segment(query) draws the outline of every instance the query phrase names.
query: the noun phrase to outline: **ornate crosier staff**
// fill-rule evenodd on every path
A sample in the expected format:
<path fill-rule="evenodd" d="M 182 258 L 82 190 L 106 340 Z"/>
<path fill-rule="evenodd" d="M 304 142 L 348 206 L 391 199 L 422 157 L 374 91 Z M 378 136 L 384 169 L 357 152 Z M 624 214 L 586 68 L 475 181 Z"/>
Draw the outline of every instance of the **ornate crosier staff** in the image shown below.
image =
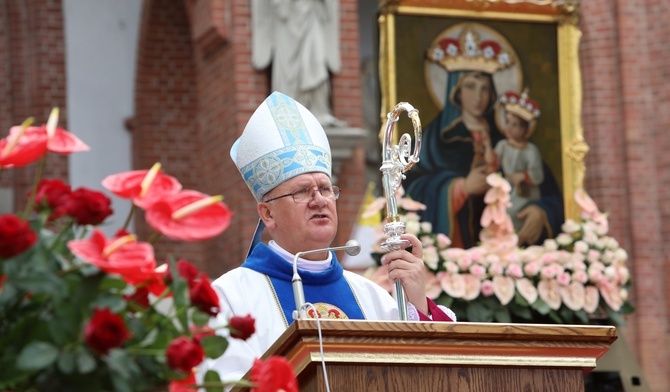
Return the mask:
<path fill-rule="evenodd" d="M 405 224 L 399 220 L 395 195 L 405 177 L 404 173 L 411 169 L 419 160 L 419 155 L 421 147 L 421 125 L 417 109 L 408 103 L 402 102 L 397 104 L 393 110 L 387 114 L 387 120 L 382 147 L 382 164 L 380 168 L 387 205 L 387 212 L 386 223 L 383 229 L 384 234 L 389 236 L 385 242 L 381 244 L 382 248 L 388 251 L 403 249 L 409 246 L 409 241 L 401 239 L 401 235 L 405 233 Z M 398 145 L 392 145 L 394 125 L 399 119 L 401 110 L 405 110 L 412 121 L 415 135 L 414 151 L 411 155 L 411 136 L 404 134 L 400 137 Z M 399 279 L 395 283 L 395 295 L 398 306 L 400 320 L 406 321 L 408 319 L 405 292 Z"/>

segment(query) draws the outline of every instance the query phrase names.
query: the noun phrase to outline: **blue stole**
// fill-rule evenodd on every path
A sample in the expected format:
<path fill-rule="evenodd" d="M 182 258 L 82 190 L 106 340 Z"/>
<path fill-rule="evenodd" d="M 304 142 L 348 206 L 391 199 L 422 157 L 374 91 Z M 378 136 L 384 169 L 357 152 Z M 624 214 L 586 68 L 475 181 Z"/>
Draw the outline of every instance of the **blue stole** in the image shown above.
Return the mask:
<path fill-rule="evenodd" d="M 320 272 L 314 272 L 298 270 L 303 282 L 306 301 L 313 304 L 324 303 L 336 307 L 344 313 L 343 318 L 354 319 L 365 319 L 364 315 L 352 290 L 347 281 L 343 276 L 343 269 L 333 253 L 332 263 L 329 268 Z M 271 250 L 265 243 L 258 243 L 241 267 L 250 269 L 266 275 L 271 282 L 283 311 L 287 324 L 292 323 L 295 304 L 292 286 L 293 268 L 291 264 Z"/>

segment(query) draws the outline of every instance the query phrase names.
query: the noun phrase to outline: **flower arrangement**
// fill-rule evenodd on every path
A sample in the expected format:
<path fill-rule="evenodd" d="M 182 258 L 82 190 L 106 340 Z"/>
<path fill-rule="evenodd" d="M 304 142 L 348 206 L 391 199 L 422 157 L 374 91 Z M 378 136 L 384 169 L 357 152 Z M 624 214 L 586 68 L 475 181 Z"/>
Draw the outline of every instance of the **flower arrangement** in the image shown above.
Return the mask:
<path fill-rule="evenodd" d="M 491 322 L 522 322 L 587 324 L 595 319 L 617 325 L 626 325 L 623 316 L 635 310 L 628 301 L 628 289 L 630 285 L 630 274 L 626 264 L 628 256 L 615 239 L 607 235 L 609 230 L 607 217 L 582 189 L 577 190 L 574 197 L 581 210 L 581 222 L 567 220 L 562 226 L 562 232 L 553 239 L 546 240 L 543 245 L 520 248 L 510 217 L 506 210 L 509 205 L 511 186 L 499 174 L 493 173 L 486 178 L 490 187 L 485 196 L 486 206 L 481 218 L 482 228 L 479 245 L 468 249 L 452 248 L 448 236 L 433 232 L 430 222 L 421 222 L 418 214 L 411 210 L 400 217 L 406 223 L 406 232 L 417 235 L 423 246 L 423 260 L 427 267 L 427 295 L 438 303 L 450 307 L 462 321 Z M 390 291 L 392 286 L 385 277 L 384 267 L 373 267 L 365 273 Z M 382 253 L 375 253 L 372 257 L 377 259 Z M 424 207 L 415 205 L 415 211 Z"/>
<path fill-rule="evenodd" d="M 9 135 L 0 141 L 0 172 L 40 161 L 35 184 L 29 193 L 26 211 L 18 214 L 0 215 L 0 379 L 0 391 L 104 390 L 125 391 L 150 390 L 191 391 L 198 387 L 210 390 L 224 390 L 217 372 L 209 371 L 196 381 L 196 368 L 207 358 L 216 358 L 226 350 L 229 338 L 246 339 L 255 332 L 254 319 L 249 316 L 231 318 L 222 337 L 207 325 L 219 311 L 219 302 L 207 276 L 186 260 L 170 257 L 162 264 L 155 260 L 152 241 L 142 241 L 126 230 L 131 217 L 112 239 L 96 228 L 112 214 L 111 201 L 104 193 L 85 188 L 73 189 L 60 179 L 40 179 L 47 152 L 63 154 L 89 150 L 88 146 L 72 134 L 57 126 L 58 111 L 54 109 L 46 125 L 33 128 L 31 119 L 11 129 Z M 157 231 L 154 240 L 161 235 L 180 241 L 199 241 L 219 235 L 228 227 L 232 213 L 218 195 L 212 197 L 193 190 L 183 190 L 178 180 L 162 172 L 159 163 L 149 170 L 139 170 L 108 176 L 102 185 L 118 197 L 133 200 L 133 210 L 143 208 L 148 224 Z M 272 388 L 279 375 L 285 382 L 280 387 L 287 391 L 297 390 L 292 370 L 283 357 L 255 363 L 250 386 L 254 389 Z"/>

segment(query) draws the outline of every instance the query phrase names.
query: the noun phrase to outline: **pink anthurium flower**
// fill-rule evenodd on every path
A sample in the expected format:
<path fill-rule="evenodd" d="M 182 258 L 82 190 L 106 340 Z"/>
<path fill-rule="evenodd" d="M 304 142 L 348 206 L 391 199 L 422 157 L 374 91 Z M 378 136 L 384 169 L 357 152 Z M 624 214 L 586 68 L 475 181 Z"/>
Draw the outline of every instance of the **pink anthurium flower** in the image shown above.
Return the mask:
<path fill-rule="evenodd" d="M 475 300 L 481 293 L 482 289 L 482 283 L 480 278 L 474 275 L 470 274 L 464 274 L 463 277 L 465 285 L 465 292 L 462 298 L 467 301 Z"/>
<path fill-rule="evenodd" d="M 426 278 L 425 288 L 426 296 L 432 300 L 437 299 L 440 295 L 442 291 L 439 281 L 435 275 L 430 271 L 426 270 L 425 274 Z"/>
<path fill-rule="evenodd" d="M 600 298 L 598 288 L 589 285 L 585 287 L 585 295 L 583 309 L 588 313 L 592 313 L 596 311 L 598 307 Z"/>
<path fill-rule="evenodd" d="M 515 286 L 514 281 L 511 277 L 505 276 L 496 276 L 492 278 L 494 293 L 504 307 L 506 305 L 514 298 L 515 290 Z"/>
<path fill-rule="evenodd" d="M 186 190 L 179 193 L 165 197 L 152 205 L 146 212 L 146 221 L 153 228 L 171 239 L 185 241 L 197 241 L 211 238 L 223 232 L 229 225 L 232 213 L 222 201 L 222 196 L 209 196 L 193 190 Z"/>
<path fill-rule="evenodd" d="M 575 191 L 574 198 L 576 202 L 579 206 L 583 212 L 589 215 L 592 215 L 599 212 L 598 208 L 596 204 L 584 190 L 583 188 L 580 188 Z"/>
<path fill-rule="evenodd" d="M 452 298 L 462 298 L 466 293 L 466 283 L 463 275 L 457 274 L 438 273 L 437 277 L 440 281 L 440 285 L 445 292 Z"/>
<path fill-rule="evenodd" d="M 182 188 L 181 183 L 175 178 L 162 173 L 160 163 L 156 163 L 150 170 L 144 170 L 130 171 L 108 176 L 102 181 L 102 185 L 111 192 L 120 197 L 132 200 L 134 204 L 141 208 L 146 209 L 150 207 L 157 201 L 168 195 L 177 194 Z"/>
<path fill-rule="evenodd" d="M 574 311 L 579 311 L 584 307 L 585 297 L 585 289 L 584 285 L 578 282 L 574 281 L 568 286 L 562 286 L 560 290 L 562 300 L 565 305 L 570 309 Z"/>
<path fill-rule="evenodd" d="M 11 127 L 9 135 L 6 138 L 0 139 L 0 167 L 21 167 L 36 161 L 46 154 L 47 150 L 47 135 L 37 127 L 31 127 L 33 119 L 29 117 L 22 125 Z"/>
<path fill-rule="evenodd" d="M 100 230 L 95 229 L 91 237 L 83 240 L 70 240 L 67 245 L 74 255 L 108 273 L 121 275 L 128 284 L 138 284 L 148 281 L 158 274 L 155 270 L 156 266 L 153 248 L 149 243 L 137 241 L 135 235 L 124 235 L 116 238 L 108 239 Z"/>
<path fill-rule="evenodd" d="M 623 304 L 623 300 L 620 294 L 620 288 L 618 285 L 614 284 L 608 280 L 604 279 L 598 284 L 599 291 L 600 289 L 600 294 L 607 305 L 615 312 L 619 311 Z"/>
<path fill-rule="evenodd" d="M 551 309 L 556 310 L 560 309 L 561 303 L 560 286 L 556 280 L 551 279 L 549 280 L 542 280 L 538 285 L 539 296 L 544 300 Z"/>
<path fill-rule="evenodd" d="M 48 137 L 47 148 L 49 151 L 64 155 L 68 155 L 74 152 L 87 151 L 91 148 L 74 135 L 64 129 L 57 126 L 59 115 L 59 108 L 53 108 L 46 125 L 42 126 L 40 130 L 46 133 Z"/>
<path fill-rule="evenodd" d="M 537 290 L 533 283 L 529 279 L 525 278 L 520 279 L 516 280 L 516 288 L 519 292 L 522 297 L 531 305 L 537 300 L 538 294 Z"/>

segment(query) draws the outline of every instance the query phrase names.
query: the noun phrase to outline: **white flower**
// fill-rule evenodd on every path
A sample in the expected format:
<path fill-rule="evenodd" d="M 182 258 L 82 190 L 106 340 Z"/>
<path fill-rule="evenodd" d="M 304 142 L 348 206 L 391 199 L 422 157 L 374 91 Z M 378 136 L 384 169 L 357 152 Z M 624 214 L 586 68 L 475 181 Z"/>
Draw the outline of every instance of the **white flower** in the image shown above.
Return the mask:
<path fill-rule="evenodd" d="M 590 245 L 594 245 L 597 243 L 598 239 L 597 235 L 592 231 L 585 231 L 583 238 L 583 241 Z"/>
<path fill-rule="evenodd" d="M 459 268 L 457 264 L 455 262 L 451 261 L 447 261 L 444 263 L 445 269 L 446 271 L 451 274 L 455 274 L 459 272 Z"/>
<path fill-rule="evenodd" d="M 438 233 L 436 236 L 437 243 L 439 248 L 442 249 L 449 247 L 452 243 L 448 236 L 442 233 Z"/>
<path fill-rule="evenodd" d="M 498 263 L 494 264 L 491 264 L 489 267 L 489 274 L 491 274 L 493 276 L 501 276 L 504 272 L 504 268 L 502 264 Z"/>
<path fill-rule="evenodd" d="M 562 226 L 562 229 L 564 233 L 566 233 L 571 234 L 579 231 L 580 229 L 580 225 L 572 219 L 567 219 Z"/>
<path fill-rule="evenodd" d="M 557 242 L 553 239 L 548 239 L 544 241 L 544 246 L 546 250 L 550 251 L 554 251 L 558 249 L 558 246 Z"/>
<path fill-rule="evenodd" d="M 530 262 L 532 263 L 527 263 L 523 268 L 526 275 L 526 276 L 533 277 L 537 275 L 539 273 L 540 269 L 539 263 L 535 262 Z"/>
<path fill-rule="evenodd" d="M 432 226 L 431 222 L 421 222 L 420 225 L 421 231 L 425 233 L 431 233 L 432 231 Z"/>
<path fill-rule="evenodd" d="M 614 252 L 608 249 L 603 252 L 600 259 L 604 264 L 608 265 L 613 263 L 615 258 L 614 257 Z"/>
<path fill-rule="evenodd" d="M 561 233 L 556 237 L 556 241 L 559 245 L 563 246 L 567 246 L 572 243 L 572 236 L 569 234 L 565 233 Z"/>
<path fill-rule="evenodd" d="M 430 268 L 434 270 L 438 268 L 439 257 L 437 252 L 437 248 L 434 246 L 429 246 L 423 249 L 423 260 L 426 264 Z"/>
<path fill-rule="evenodd" d="M 577 241 L 574 246 L 574 251 L 577 252 L 578 252 L 583 254 L 587 252 L 589 248 L 589 246 L 585 241 L 579 240 L 581 241 Z"/>
<path fill-rule="evenodd" d="M 591 263 L 595 263 L 599 261 L 601 255 L 599 251 L 592 249 L 593 250 L 589 250 L 586 256 L 588 261 Z"/>
<path fill-rule="evenodd" d="M 432 59 L 438 61 L 442 60 L 444 57 L 444 52 L 441 48 L 437 47 L 439 48 L 434 48 L 432 52 Z"/>
<path fill-rule="evenodd" d="M 431 235 L 424 235 L 419 238 L 421 242 L 423 247 L 426 248 L 426 247 L 434 245 L 434 241 Z"/>
<path fill-rule="evenodd" d="M 419 222 L 415 221 L 409 221 L 405 223 L 406 233 L 416 235 L 418 235 L 420 231 L 420 226 Z"/>
<path fill-rule="evenodd" d="M 622 263 L 627 261 L 628 260 L 628 256 L 627 251 L 622 248 L 618 248 L 614 253 L 614 257 L 616 261 Z"/>
<path fill-rule="evenodd" d="M 614 251 L 615 249 L 616 251 L 619 247 L 619 244 L 617 240 L 611 237 L 606 237 L 607 239 L 607 248 L 608 248 Z"/>
<path fill-rule="evenodd" d="M 488 254 L 485 258 L 485 262 L 487 265 L 491 265 L 500 264 L 501 261 L 499 256 L 495 254 Z"/>

